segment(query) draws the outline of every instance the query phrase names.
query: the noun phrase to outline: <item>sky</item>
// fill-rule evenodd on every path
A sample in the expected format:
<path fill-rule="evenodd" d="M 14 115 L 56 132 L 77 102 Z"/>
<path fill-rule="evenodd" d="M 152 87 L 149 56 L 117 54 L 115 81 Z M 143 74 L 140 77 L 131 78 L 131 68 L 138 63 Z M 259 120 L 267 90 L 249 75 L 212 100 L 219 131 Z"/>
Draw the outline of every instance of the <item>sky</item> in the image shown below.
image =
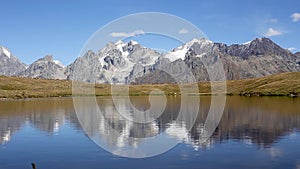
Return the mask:
<path fill-rule="evenodd" d="M 244 43 L 259 37 L 267 37 L 284 48 L 289 49 L 293 52 L 300 51 L 300 1 L 296 0 L 287 1 L 285 0 L 250 0 L 252 1 L 222 0 L 189 0 L 118 0 L 97 1 L 91 0 L 53 0 L 49 1 L 33 0 L 0 0 L 1 17 L 0 26 L 0 46 L 6 47 L 24 63 L 29 64 L 42 57 L 48 54 L 52 54 L 54 58 L 59 60 L 65 65 L 72 63 L 80 54 L 81 50 L 88 40 L 96 31 L 115 20 L 121 17 L 132 14 L 142 12 L 159 12 L 174 15 L 184 19 L 191 23 L 201 30 L 205 34 L 207 38 L 215 42 L 220 42 L 230 44 Z M 142 45 L 153 48 L 157 48 L 168 50 L 177 47 L 178 43 L 163 43 L 165 40 L 159 40 L 150 36 L 139 39 Z M 112 32 L 110 36 L 120 37 L 130 35 L 135 35 L 135 33 L 143 33 L 144 30 L 140 29 L 132 32 Z M 186 34 L 189 30 L 183 28 L 178 30 L 178 34 Z"/>

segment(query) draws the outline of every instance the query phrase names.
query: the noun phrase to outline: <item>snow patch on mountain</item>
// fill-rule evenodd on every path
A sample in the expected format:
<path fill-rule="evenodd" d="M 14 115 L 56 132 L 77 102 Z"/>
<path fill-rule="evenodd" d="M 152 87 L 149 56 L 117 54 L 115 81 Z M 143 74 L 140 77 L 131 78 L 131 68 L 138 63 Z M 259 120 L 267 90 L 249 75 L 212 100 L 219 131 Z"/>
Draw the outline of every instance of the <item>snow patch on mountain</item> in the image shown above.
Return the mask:
<path fill-rule="evenodd" d="M 199 57 L 200 58 L 206 55 L 206 53 L 201 53 L 203 54 L 197 55 L 194 57 Z"/>
<path fill-rule="evenodd" d="M 252 41 L 248 41 L 244 43 L 242 44 L 244 45 L 250 45 Z"/>
<path fill-rule="evenodd" d="M 10 52 L 7 48 L 3 47 L 1 47 L 3 53 L 9 58 L 11 57 L 11 53 Z"/>
<path fill-rule="evenodd" d="M 65 66 L 58 60 L 53 60 L 54 63 L 64 68 Z"/>
<path fill-rule="evenodd" d="M 127 44 L 122 41 L 118 41 L 115 45 L 116 45 L 116 47 L 120 52 L 121 50 L 122 56 L 126 57 L 130 54 L 129 53 L 128 51 L 124 51 L 123 48 L 123 47 Z"/>
<path fill-rule="evenodd" d="M 179 59 L 184 60 L 185 56 L 185 55 L 187 52 L 189 48 L 187 47 L 181 46 L 183 47 L 177 48 L 177 49 L 170 52 L 165 55 L 164 57 L 168 59 L 172 62 L 174 62 L 174 61 Z"/>
<path fill-rule="evenodd" d="M 185 58 L 185 56 L 193 44 L 198 43 L 200 46 L 200 48 L 204 48 L 206 46 L 211 45 L 214 43 L 211 41 L 203 38 L 199 39 L 195 38 L 185 44 L 177 48 L 172 50 L 172 51 L 167 53 L 164 57 L 168 59 L 172 62 L 179 59 L 184 60 Z M 203 57 L 201 56 L 203 55 L 199 56 L 197 57 Z"/>

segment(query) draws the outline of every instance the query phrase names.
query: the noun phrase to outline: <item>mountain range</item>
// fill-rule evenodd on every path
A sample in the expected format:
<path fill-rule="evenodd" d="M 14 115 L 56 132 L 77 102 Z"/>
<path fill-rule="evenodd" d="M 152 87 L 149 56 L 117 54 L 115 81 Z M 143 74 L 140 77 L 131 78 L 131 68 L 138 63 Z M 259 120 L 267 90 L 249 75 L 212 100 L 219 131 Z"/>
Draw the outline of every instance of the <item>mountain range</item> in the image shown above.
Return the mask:
<path fill-rule="evenodd" d="M 52 79 L 62 79 L 77 80 L 86 82 L 97 83 L 130 84 L 129 83 L 139 84 L 144 83 L 186 83 L 194 80 L 199 81 L 210 81 L 213 76 L 215 81 L 219 79 L 218 75 L 207 71 L 220 68 L 219 62 L 223 63 L 223 67 L 227 80 L 233 80 L 260 77 L 285 72 L 296 72 L 300 71 L 300 52 L 292 53 L 288 50 L 284 49 L 269 39 L 267 38 L 257 38 L 245 44 L 239 44 L 227 45 L 223 43 L 216 43 L 203 38 L 199 39 L 196 38 L 166 53 L 160 53 L 152 49 L 144 47 L 135 41 L 124 42 L 120 41 L 114 43 L 110 42 L 103 48 L 96 52 L 89 50 L 82 56 L 77 58 L 74 62 L 67 66 L 63 66 L 59 61 L 53 59 L 52 55 L 47 55 L 28 66 L 23 63 L 17 58 L 5 47 L 0 47 L 0 75 Z"/>

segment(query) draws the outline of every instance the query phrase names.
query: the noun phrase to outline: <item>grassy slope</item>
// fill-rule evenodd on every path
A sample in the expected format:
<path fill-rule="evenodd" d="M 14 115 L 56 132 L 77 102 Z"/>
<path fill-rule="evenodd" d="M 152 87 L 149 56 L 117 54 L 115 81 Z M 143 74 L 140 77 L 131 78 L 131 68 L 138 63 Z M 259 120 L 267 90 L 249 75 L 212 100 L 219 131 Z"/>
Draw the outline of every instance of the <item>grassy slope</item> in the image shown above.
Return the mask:
<path fill-rule="evenodd" d="M 30 78 L 10 77 L 0 76 L 0 98 L 18 98 L 39 97 L 47 97 L 62 96 L 66 96 L 71 95 L 72 89 L 71 91 L 72 82 L 65 80 L 56 80 L 34 79 Z"/>
<path fill-rule="evenodd" d="M 287 95 L 291 92 L 297 93 L 299 96 L 300 92 L 300 72 L 294 72 L 290 73 L 283 73 L 269 76 L 260 78 L 251 79 L 243 80 L 229 81 L 227 85 L 229 93 L 233 93 L 235 94 L 240 93 L 244 94 L 245 93 L 260 93 L 266 95 Z"/>
<path fill-rule="evenodd" d="M 14 77 L 10 77 L 0 76 L 0 98 L 20 98 L 43 97 L 72 96 L 72 82 L 65 80 L 51 80 L 37 79 Z M 233 95 L 241 94 L 245 95 L 257 93 L 261 95 L 287 95 L 291 92 L 294 92 L 300 94 L 300 72 L 294 72 L 292 73 L 284 73 L 260 78 L 240 80 L 227 81 L 227 94 L 235 94 Z M 173 84 L 151 84 L 147 85 L 134 85 L 130 86 L 130 95 L 147 95 L 151 91 L 158 88 L 162 90 L 168 94 L 180 93 L 177 85 Z M 97 95 L 110 95 L 110 85 L 96 84 L 95 90 Z M 199 86 L 199 92 L 203 94 L 210 94 L 210 82 L 202 82 L 198 84 Z"/>

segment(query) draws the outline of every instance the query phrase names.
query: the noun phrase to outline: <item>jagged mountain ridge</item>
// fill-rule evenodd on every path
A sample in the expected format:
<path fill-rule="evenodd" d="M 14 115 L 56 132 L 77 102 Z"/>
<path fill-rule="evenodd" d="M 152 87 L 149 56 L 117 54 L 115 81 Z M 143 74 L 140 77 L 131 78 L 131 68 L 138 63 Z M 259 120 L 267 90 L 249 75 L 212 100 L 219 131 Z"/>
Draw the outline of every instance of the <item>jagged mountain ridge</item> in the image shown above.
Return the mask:
<path fill-rule="evenodd" d="M 285 72 L 293 72 L 300 71 L 299 56 L 293 54 L 289 51 L 282 48 L 267 38 L 258 38 L 248 43 L 240 45 L 236 44 L 228 46 L 226 44 L 218 43 L 214 43 L 210 41 L 202 39 L 198 40 L 192 40 L 188 46 L 184 45 L 175 49 L 167 54 L 168 58 L 172 54 L 176 56 L 179 53 L 183 55 L 181 51 L 184 50 L 184 57 L 182 56 L 177 61 L 183 62 L 189 67 L 197 81 L 207 81 L 211 80 L 207 72 L 207 68 L 218 68 L 217 61 L 222 61 L 227 80 L 231 80 L 251 78 L 260 77 Z M 139 77 L 135 83 L 145 83 L 150 80 L 159 83 L 165 83 L 164 79 L 158 79 L 157 71 L 143 77 Z"/>
<path fill-rule="evenodd" d="M 267 38 L 258 38 L 247 44 L 238 45 L 236 44 L 228 46 L 224 44 L 214 43 L 211 51 L 210 56 L 205 55 L 205 58 L 210 58 L 211 60 L 213 55 L 215 59 L 219 59 L 222 61 L 226 75 L 226 79 L 231 80 L 242 79 L 259 77 L 285 72 L 292 72 L 299 71 L 300 69 L 299 65 L 296 63 L 297 57 L 289 51 L 282 48 Z M 201 64 L 197 58 L 193 57 L 193 54 L 189 54 L 186 62 L 189 63 L 192 61 L 196 62 L 197 64 Z M 197 72 L 199 67 L 195 67 L 193 71 L 197 77 Z M 207 63 L 208 66 L 213 66 L 213 63 Z M 209 80 L 200 78 L 197 80 Z M 193 51 L 197 50 L 191 49 Z"/>
<path fill-rule="evenodd" d="M 119 41 L 115 43 L 110 42 L 103 48 L 97 52 L 91 51 L 87 51 L 83 56 L 78 58 L 71 64 L 65 67 L 53 59 L 52 56 L 47 56 L 34 62 L 27 69 L 17 73 L 20 76 L 53 79 L 63 79 L 76 80 L 95 83 L 110 83 L 117 84 L 140 83 L 175 83 L 175 81 L 182 83 L 194 81 L 207 81 L 211 80 L 206 69 L 212 69 L 219 66 L 218 61 L 222 61 L 227 80 L 232 80 L 258 77 L 285 72 L 291 72 L 300 71 L 300 59 L 299 52 L 294 54 L 278 45 L 267 38 L 257 38 L 250 42 L 243 44 L 238 44 L 228 45 L 221 43 L 215 43 L 206 39 L 199 39 L 195 38 L 187 43 L 172 50 L 166 54 L 162 54 L 154 50 L 142 46 L 138 43 L 134 41 L 125 42 Z M 218 77 L 218 75 L 211 74 L 211 76 Z"/>

